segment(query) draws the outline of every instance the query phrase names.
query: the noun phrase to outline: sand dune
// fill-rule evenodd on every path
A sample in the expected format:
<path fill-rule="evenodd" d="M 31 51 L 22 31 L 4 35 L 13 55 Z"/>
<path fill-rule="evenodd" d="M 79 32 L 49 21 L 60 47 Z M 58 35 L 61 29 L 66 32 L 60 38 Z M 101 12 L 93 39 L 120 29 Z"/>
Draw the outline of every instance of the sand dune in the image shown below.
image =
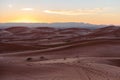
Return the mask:
<path fill-rule="evenodd" d="M 0 54 L 0 80 L 120 80 L 120 65 L 119 67 L 120 60 L 119 53 L 120 48 L 119 44 L 107 43 L 105 44 L 98 44 L 83 46 L 82 47 L 78 45 L 73 47 L 64 48 L 56 50 L 39 52 L 30 52 L 30 54 L 28 53 L 22 52 L 24 53 L 14 53 L 4 54 Z M 43 56 L 48 59 L 46 60 L 41 61 L 39 57 Z M 30 61 L 26 61 L 29 57 L 33 59 Z"/>
<path fill-rule="evenodd" d="M 1 80 L 35 80 L 120 80 L 120 68 L 116 66 L 103 63 L 99 63 L 98 60 L 98 59 L 101 60 L 101 58 L 95 58 L 97 57 L 92 58 L 88 57 L 90 58 L 85 57 L 79 58 L 67 58 L 66 60 L 62 59 L 58 59 L 42 61 L 32 62 L 26 62 L 24 59 L 26 58 L 15 57 L 7 58 L 7 57 L 3 59 L 4 58 L 0 58 L 0 70 L 1 70 L 0 74 Z M 102 61 L 105 61 L 109 59 L 114 59 L 114 57 L 112 58 L 103 58 Z M 19 60 L 17 61 L 13 61 L 17 59 Z M 89 63 L 88 61 L 89 59 Z"/>
<path fill-rule="evenodd" d="M 95 30 L 95 31 L 83 29 L 74 28 L 64 29 L 59 30 L 52 28 L 42 28 L 42 31 L 40 27 L 35 29 L 29 28 L 19 27 L 20 29 L 12 28 L 8 28 L 8 32 L 14 33 L 14 35 L 10 35 L 13 37 L 8 37 L 9 33 L 3 30 L 3 32 L 1 32 L 0 41 L 0 80 L 120 80 L 120 41 L 119 32 L 120 28 L 112 26 L 113 27 L 108 27 L 100 29 Z M 44 35 L 38 36 L 40 31 L 44 32 L 48 32 Z M 33 38 L 31 35 L 34 35 L 34 40 Z"/>

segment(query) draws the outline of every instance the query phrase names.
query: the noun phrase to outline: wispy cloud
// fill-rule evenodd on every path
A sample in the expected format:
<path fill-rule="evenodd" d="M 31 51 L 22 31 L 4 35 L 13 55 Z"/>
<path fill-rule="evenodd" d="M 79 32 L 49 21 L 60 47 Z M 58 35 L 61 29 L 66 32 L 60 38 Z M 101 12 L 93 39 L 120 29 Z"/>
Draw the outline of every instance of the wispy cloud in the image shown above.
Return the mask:
<path fill-rule="evenodd" d="M 25 11 L 33 11 L 35 9 L 31 8 L 23 8 L 20 10 Z"/>
<path fill-rule="evenodd" d="M 45 10 L 44 12 L 46 13 L 53 14 L 66 15 L 81 15 L 94 14 L 99 13 L 104 11 L 104 8 L 95 8 L 93 9 L 84 9 L 70 10 Z"/>

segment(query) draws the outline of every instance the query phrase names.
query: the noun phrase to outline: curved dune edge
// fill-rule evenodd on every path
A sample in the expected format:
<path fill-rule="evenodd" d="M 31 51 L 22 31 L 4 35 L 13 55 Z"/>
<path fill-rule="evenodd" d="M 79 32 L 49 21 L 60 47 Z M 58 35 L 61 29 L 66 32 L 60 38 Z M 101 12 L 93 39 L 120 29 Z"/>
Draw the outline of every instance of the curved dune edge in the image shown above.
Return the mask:
<path fill-rule="evenodd" d="M 46 53 L 53 52 L 54 54 L 54 51 L 61 51 L 67 49 L 65 50 L 70 50 L 74 48 L 76 48 L 87 47 L 88 45 L 88 47 L 96 45 L 98 45 L 98 46 L 102 44 L 109 44 L 115 46 L 113 45 L 118 45 L 119 47 L 120 44 L 119 39 L 102 39 L 104 40 L 99 39 L 97 40 L 90 40 L 81 42 L 81 41 L 71 43 L 71 44 L 64 45 L 56 47 L 52 47 L 47 49 L 38 50 L 34 50 L 24 51 L 16 52 L 6 53 L 0 54 L 0 55 L 5 56 L 21 56 L 30 55 L 28 56 L 33 55 L 38 55 L 36 54 L 40 55 L 38 53 L 42 54 L 40 53 Z"/>

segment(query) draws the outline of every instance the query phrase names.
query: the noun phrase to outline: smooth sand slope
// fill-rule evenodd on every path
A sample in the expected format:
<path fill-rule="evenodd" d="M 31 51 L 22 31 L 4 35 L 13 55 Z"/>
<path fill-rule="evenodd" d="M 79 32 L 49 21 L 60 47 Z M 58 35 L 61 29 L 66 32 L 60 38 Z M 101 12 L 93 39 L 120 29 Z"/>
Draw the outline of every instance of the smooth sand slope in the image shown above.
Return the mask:
<path fill-rule="evenodd" d="M 22 52 L 8 53 L 0 54 L 0 80 L 120 80 L 120 46 L 119 41 L 104 41 L 106 42 L 93 43 L 81 44 L 77 45 L 77 44 L 66 48 L 62 48 L 54 50 L 51 50 L 39 52 L 32 52 L 28 51 L 31 53 L 26 52 Z M 47 59 L 42 60 L 39 58 L 42 56 L 43 56 Z M 27 60 L 28 58 L 32 58 L 31 60 Z"/>
<path fill-rule="evenodd" d="M 99 57 L 112 57 L 110 56 L 114 57 L 112 56 L 116 57 L 120 56 L 120 40 L 93 40 L 91 41 L 79 42 L 73 43 L 66 45 L 55 47 L 47 48 L 49 49 L 35 50 L 22 51 L 16 52 L 10 52 L 1 54 L 1 55 L 12 56 L 37 56 L 37 55 L 39 56 L 44 55 L 50 57 L 50 56 L 54 58 L 58 56 L 58 57 L 62 56 L 62 58 L 64 57 L 68 57 L 72 56 L 70 57 L 79 56 L 84 56 L 91 57 L 89 56 L 94 57 L 92 56 Z"/>
<path fill-rule="evenodd" d="M 12 58 L 6 57 L 7 58 L 0 57 L 0 79 L 3 80 L 120 80 L 120 68 L 116 66 L 112 65 L 109 65 L 108 62 L 109 58 L 102 58 L 102 59 L 94 57 L 94 58 L 87 57 L 73 58 L 61 59 L 57 59 L 42 61 L 37 61 L 27 62 L 23 59 L 25 58 L 15 57 L 10 57 Z M 115 59 L 113 58 L 115 57 L 111 58 L 109 59 Z"/>

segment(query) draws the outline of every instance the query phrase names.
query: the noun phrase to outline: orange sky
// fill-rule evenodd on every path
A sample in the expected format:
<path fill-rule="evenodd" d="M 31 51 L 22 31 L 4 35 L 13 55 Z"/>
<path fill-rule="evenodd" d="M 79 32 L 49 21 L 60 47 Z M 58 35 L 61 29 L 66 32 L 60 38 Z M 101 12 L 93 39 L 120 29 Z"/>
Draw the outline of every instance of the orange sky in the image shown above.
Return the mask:
<path fill-rule="evenodd" d="M 7 22 L 34 22 L 32 23 L 41 22 L 49 22 L 47 23 L 56 22 L 84 22 L 98 24 L 120 24 L 120 16 L 117 16 L 115 13 L 113 16 L 113 14 L 110 16 L 106 14 L 107 15 L 100 15 L 102 16 L 97 15 L 93 15 L 79 16 L 81 15 L 77 16 L 73 16 L 61 15 L 53 15 L 55 16 L 42 14 L 40 15 L 26 15 L 28 14 L 20 15 L 12 15 L 12 14 L 7 16 L 3 16 L 0 18 L 0 22 L 4 22 L 2 23 Z"/>
<path fill-rule="evenodd" d="M 30 22 L 34 23 L 39 22 L 45 22 L 49 23 L 54 22 L 83 22 L 97 24 L 120 24 L 120 6 L 116 3 L 120 2 L 120 0 L 117 0 L 116 2 L 112 0 L 109 0 L 109 2 L 106 0 L 107 1 L 102 0 L 100 1 L 96 0 L 92 0 L 97 3 L 95 4 L 94 4 L 88 0 L 83 1 L 81 0 L 69 0 L 69 4 L 68 1 L 62 1 L 64 0 L 53 2 L 49 2 L 52 0 L 46 0 L 43 2 L 39 0 L 33 1 L 35 0 L 30 0 L 27 2 L 28 0 L 24 1 L 20 0 L 1 0 L 0 3 L 1 14 L 0 15 L 0 23 L 16 22 L 20 23 L 19 22 L 29 23 Z M 73 1 L 74 3 L 74 4 L 72 3 Z M 82 3 L 77 3 L 80 2 Z M 34 5 L 33 3 L 34 1 Z M 89 1 L 89 5 L 88 3 Z M 61 3 L 61 7 L 60 5 Z"/>

